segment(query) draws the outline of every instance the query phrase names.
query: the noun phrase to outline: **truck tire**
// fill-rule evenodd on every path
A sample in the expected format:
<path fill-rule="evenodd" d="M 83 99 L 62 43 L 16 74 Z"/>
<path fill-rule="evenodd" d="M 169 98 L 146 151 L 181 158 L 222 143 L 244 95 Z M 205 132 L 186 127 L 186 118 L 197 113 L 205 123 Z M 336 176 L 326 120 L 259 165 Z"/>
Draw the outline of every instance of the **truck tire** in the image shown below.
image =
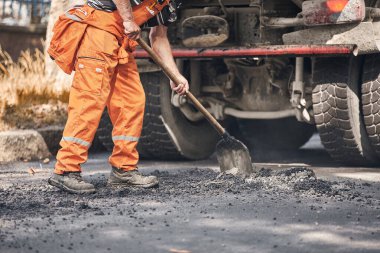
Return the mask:
<path fill-rule="evenodd" d="M 360 110 L 359 91 L 359 75 L 361 60 L 358 56 L 349 58 L 341 57 L 339 58 L 319 58 L 315 60 L 313 68 L 313 80 L 315 87 L 313 91 L 313 107 L 316 125 L 322 142 L 330 156 L 335 159 L 348 165 L 368 165 L 372 164 L 377 160 L 369 142 Z"/>
<path fill-rule="evenodd" d="M 207 158 L 214 152 L 216 143 L 219 138 L 214 129 L 210 126 L 206 120 L 200 122 L 194 123 L 187 120 L 180 111 L 171 104 L 171 90 L 169 84 L 169 80 L 160 72 L 141 73 L 141 80 L 143 84 L 146 95 L 146 105 L 142 135 L 139 142 L 138 147 L 139 152 L 142 158 L 149 159 L 158 159 L 173 160 L 185 158 L 195 160 Z M 113 146 L 111 135 L 112 125 L 106 112 L 101 119 L 99 130 L 99 138 L 108 150 L 112 150 Z"/>
<path fill-rule="evenodd" d="M 243 141 L 247 144 L 249 148 L 255 152 L 257 151 L 274 150 L 296 150 L 305 144 L 312 136 L 315 131 L 315 126 L 299 122 L 294 118 L 283 118 L 285 119 L 265 120 L 238 120 L 238 124 L 242 135 Z"/>
<path fill-rule="evenodd" d="M 364 121 L 369 139 L 378 157 L 380 157 L 380 54 L 375 54 L 366 56 L 365 62 L 363 67 L 362 86 L 362 107 L 364 117 Z"/>

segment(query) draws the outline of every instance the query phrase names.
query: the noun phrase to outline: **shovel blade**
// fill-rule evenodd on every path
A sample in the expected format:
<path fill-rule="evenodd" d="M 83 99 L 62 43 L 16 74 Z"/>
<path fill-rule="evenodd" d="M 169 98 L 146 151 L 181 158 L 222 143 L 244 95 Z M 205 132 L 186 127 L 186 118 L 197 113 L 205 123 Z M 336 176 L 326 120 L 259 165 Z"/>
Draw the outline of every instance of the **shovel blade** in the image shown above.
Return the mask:
<path fill-rule="evenodd" d="M 237 175 L 243 177 L 247 177 L 253 173 L 253 168 L 250 154 L 248 149 L 243 143 L 236 139 L 230 136 L 226 136 L 222 140 L 218 142 L 216 149 L 217 158 L 219 163 L 220 167 L 222 173 L 232 170 L 235 170 Z"/>

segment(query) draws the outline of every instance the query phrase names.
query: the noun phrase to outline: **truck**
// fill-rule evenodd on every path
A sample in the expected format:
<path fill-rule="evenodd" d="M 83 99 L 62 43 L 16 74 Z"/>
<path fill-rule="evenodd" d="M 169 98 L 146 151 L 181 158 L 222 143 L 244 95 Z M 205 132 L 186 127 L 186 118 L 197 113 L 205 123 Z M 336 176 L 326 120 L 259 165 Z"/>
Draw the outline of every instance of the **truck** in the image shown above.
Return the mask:
<path fill-rule="evenodd" d="M 237 138 L 243 141 L 256 156 L 277 150 L 295 150 L 304 145 L 317 131 L 326 150 L 332 158 L 349 165 L 379 165 L 380 154 L 380 0 L 193 0 L 182 2 L 177 11 L 176 22 L 169 27 L 169 37 L 178 66 L 189 80 L 191 91 L 213 115 L 220 122 Z M 143 50 L 137 50 L 135 54 L 138 59 L 141 77 L 147 99 L 143 130 L 138 149 L 142 158 L 159 159 L 187 159 L 194 160 L 207 158 L 212 154 L 219 137 L 213 129 L 191 103 L 171 91 L 169 81 Z M 112 149 L 112 125 L 106 113 L 102 117 L 98 133 L 99 139 L 108 149 Z"/>

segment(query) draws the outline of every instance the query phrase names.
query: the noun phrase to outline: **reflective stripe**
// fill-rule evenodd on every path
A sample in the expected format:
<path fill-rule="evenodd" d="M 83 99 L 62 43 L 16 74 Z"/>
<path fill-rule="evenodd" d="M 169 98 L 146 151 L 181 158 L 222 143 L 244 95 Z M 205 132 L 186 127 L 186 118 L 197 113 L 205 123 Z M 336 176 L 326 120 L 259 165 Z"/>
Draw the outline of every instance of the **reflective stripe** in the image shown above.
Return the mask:
<path fill-rule="evenodd" d="M 129 141 L 135 142 L 139 141 L 139 137 L 127 136 L 114 136 L 112 137 L 113 141 L 120 141 L 118 140 Z"/>
<path fill-rule="evenodd" d="M 62 137 L 62 140 L 60 141 L 64 141 L 73 142 L 83 146 L 88 147 L 92 144 L 79 138 L 73 137 Z"/>
<path fill-rule="evenodd" d="M 70 14 L 70 13 L 67 12 L 65 13 L 66 17 L 67 17 L 74 21 L 80 22 L 83 20 L 78 17 L 78 16 Z"/>

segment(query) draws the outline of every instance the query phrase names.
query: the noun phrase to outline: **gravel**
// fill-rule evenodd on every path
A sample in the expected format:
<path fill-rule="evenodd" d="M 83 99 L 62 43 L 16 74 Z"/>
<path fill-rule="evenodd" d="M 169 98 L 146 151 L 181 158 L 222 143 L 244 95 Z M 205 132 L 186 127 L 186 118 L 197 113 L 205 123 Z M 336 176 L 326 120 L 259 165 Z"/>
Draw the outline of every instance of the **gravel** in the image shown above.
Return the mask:
<path fill-rule="evenodd" d="M 276 231 L 288 224 L 304 224 L 314 231 L 316 227 L 325 226 L 336 233 L 339 229 L 331 226 L 355 228 L 359 224 L 363 230 L 361 237 L 373 232 L 371 239 L 379 239 L 380 235 L 375 223 L 368 226 L 369 220 L 375 220 L 379 212 L 379 198 L 372 194 L 378 186 L 346 180 L 332 181 L 318 179 L 312 169 L 305 168 L 275 169 L 262 169 L 247 179 L 241 179 L 230 175 L 220 174 L 210 169 L 188 168 L 168 171 L 159 169 L 150 173 L 160 178 L 160 187 L 151 189 L 111 188 L 106 185 L 107 175 L 103 173 L 96 173 L 84 178 L 96 185 L 97 193 L 89 195 L 75 195 L 66 193 L 47 185 L 47 173 L 43 171 L 38 179 L 28 180 L 32 176 L 22 172 L 18 176 L 21 180 L 0 183 L 0 252 L 41 252 L 57 248 L 63 251 L 92 252 L 93 250 L 122 252 L 126 245 L 134 252 L 152 251 L 159 252 L 176 252 L 176 250 L 189 250 L 195 252 L 246 252 L 254 249 L 259 250 L 281 248 L 283 252 L 305 252 L 305 246 L 311 252 L 336 251 L 337 247 L 332 245 L 320 248 L 315 242 L 309 244 L 304 236 L 307 227 L 292 233 L 290 226 L 285 234 Z M 379 246 L 376 243 L 361 247 L 355 247 L 346 243 L 341 244 L 343 252 L 365 252 Z M 295 242 L 301 238 L 305 241 L 303 247 Z M 128 239 L 121 239 L 129 234 Z M 33 235 L 38 235 L 38 241 Z"/>
<path fill-rule="evenodd" d="M 281 194 L 308 197 L 322 196 L 332 198 L 342 198 L 352 200 L 364 197 L 356 190 L 356 184 L 351 182 L 333 182 L 317 179 L 313 170 L 305 168 L 293 168 L 282 170 L 262 169 L 246 180 L 230 175 L 219 174 L 210 169 L 200 169 L 194 168 L 171 173 L 157 170 L 151 173 L 160 178 L 160 187 L 151 189 L 111 187 L 107 187 L 107 179 L 105 175 L 89 179 L 95 186 L 97 190 L 96 194 L 84 195 L 77 195 L 64 192 L 52 187 L 44 180 L 27 184 L 22 182 L 0 187 L 0 216 L 12 219 L 50 215 L 65 215 L 75 213 L 79 214 L 90 211 L 98 213 L 102 208 L 116 207 L 121 199 L 128 197 L 129 201 L 153 200 L 163 203 L 179 199 L 182 200 L 205 196 L 211 198 L 226 194 L 251 194 L 259 191 L 269 194 Z M 372 196 L 367 194 L 366 199 L 371 200 Z"/>

